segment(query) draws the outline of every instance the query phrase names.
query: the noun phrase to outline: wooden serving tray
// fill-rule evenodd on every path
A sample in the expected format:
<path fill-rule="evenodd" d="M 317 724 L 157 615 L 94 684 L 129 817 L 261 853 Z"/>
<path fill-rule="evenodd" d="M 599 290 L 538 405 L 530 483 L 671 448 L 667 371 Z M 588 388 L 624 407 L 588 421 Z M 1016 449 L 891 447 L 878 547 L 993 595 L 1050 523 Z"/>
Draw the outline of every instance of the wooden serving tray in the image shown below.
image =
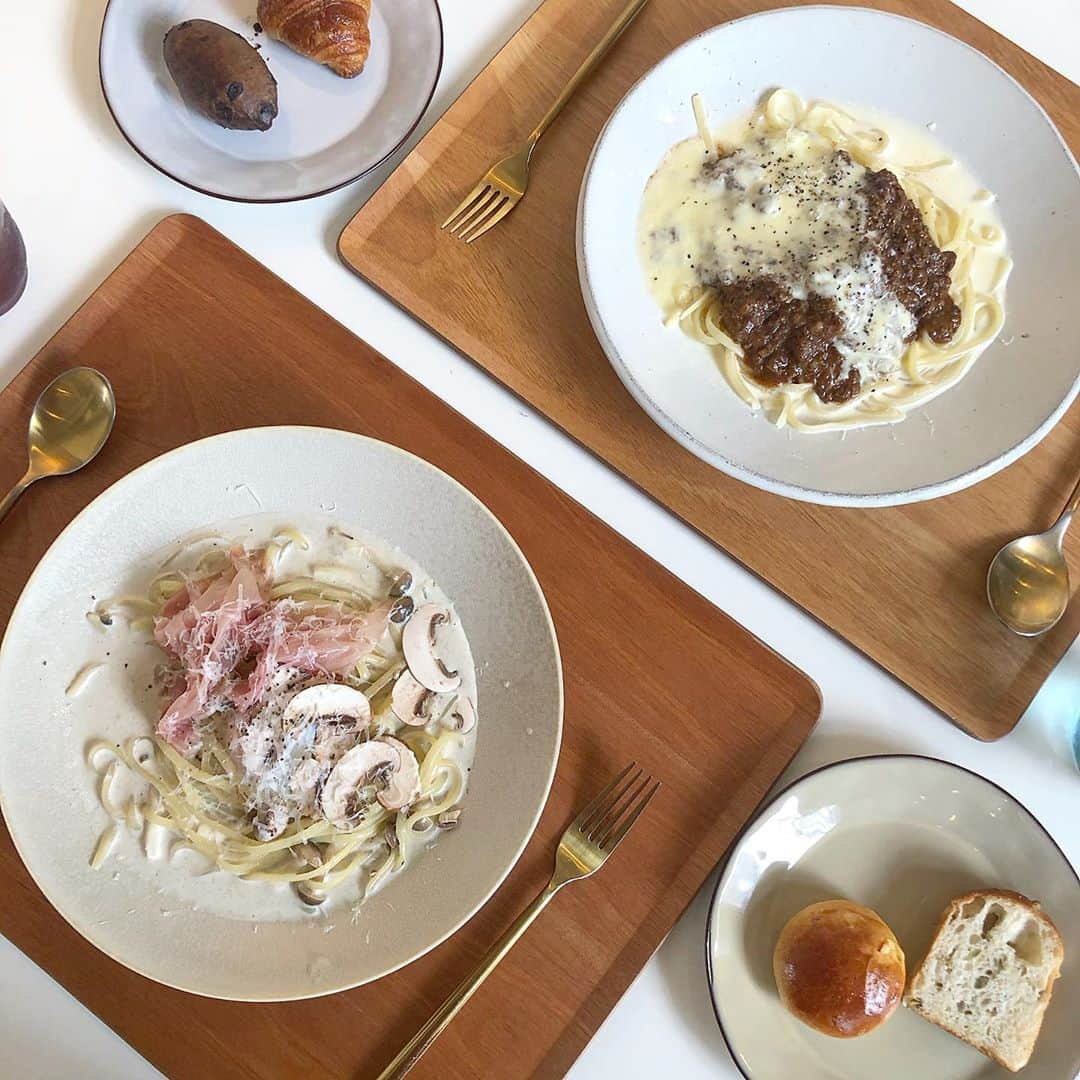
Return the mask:
<path fill-rule="evenodd" d="M 1009 732 L 1080 628 L 1080 605 L 1075 604 L 1053 632 L 1032 642 L 1015 637 L 994 621 L 985 602 L 984 579 L 991 556 L 1006 539 L 1049 525 L 1073 484 L 1080 453 L 1080 402 L 1037 449 L 999 475 L 965 492 L 928 503 L 892 509 L 858 510 L 812 507 L 755 490 L 718 472 L 676 444 L 637 406 L 609 366 L 593 334 L 579 290 L 575 261 L 576 201 L 588 156 L 607 116 L 633 83 L 679 43 L 717 23 L 780 5 L 773 0 L 653 0 L 551 129 L 536 156 L 528 197 L 505 222 L 468 247 L 437 228 L 480 174 L 530 128 L 624 1 L 547 0 L 469 87 L 345 229 L 339 247 L 345 262 L 692 526 L 900 678 L 967 731 L 986 740 Z M 929 22 L 976 46 L 1021 81 L 1044 106 L 1075 150 L 1080 148 L 1080 88 L 945 0 L 883 0 L 872 5 Z"/>
<path fill-rule="evenodd" d="M 439 465 L 485 501 L 521 545 L 547 595 L 559 636 L 565 669 L 566 717 L 562 755 L 548 806 L 525 855 L 495 897 L 456 935 L 423 959 L 371 986 L 319 1000 L 275 1005 L 222 1003 L 167 989 L 119 967 L 79 937 L 45 901 L 27 875 L 5 830 L 0 829 L 0 930 L 170 1077 L 375 1076 L 548 878 L 558 836 L 583 802 L 620 766 L 634 757 L 665 782 L 662 791 L 601 875 L 562 892 L 427 1056 L 415 1075 L 458 1080 L 562 1075 L 685 908 L 740 827 L 807 736 L 819 714 L 819 695 L 809 680 L 678 580 L 197 218 L 174 216 L 160 223 L 0 396 L 0 485 L 14 482 L 24 454 L 26 422 L 36 395 L 57 372 L 78 363 L 100 367 L 112 381 L 119 401 L 117 427 L 98 461 L 72 478 L 43 482 L 25 495 L 3 524 L 0 548 L 0 630 L 33 566 L 66 523 L 105 487 L 151 457 L 193 439 L 238 427 L 298 423 L 344 428 L 388 440 Z M 619 612 L 617 634 L 595 616 L 600 609 Z M 589 600 L 582 602 L 582 568 L 587 568 Z"/>

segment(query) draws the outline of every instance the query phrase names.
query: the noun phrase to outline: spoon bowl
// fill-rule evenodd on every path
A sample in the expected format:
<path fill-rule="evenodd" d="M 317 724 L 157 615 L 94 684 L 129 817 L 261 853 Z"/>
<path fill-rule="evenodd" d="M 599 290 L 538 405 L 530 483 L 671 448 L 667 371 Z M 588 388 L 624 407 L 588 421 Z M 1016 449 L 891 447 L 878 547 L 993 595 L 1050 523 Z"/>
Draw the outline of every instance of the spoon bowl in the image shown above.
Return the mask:
<path fill-rule="evenodd" d="M 1080 482 L 1078 482 L 1058 520 L 1044 533 L 1025 536 L 1006 544 L 994 557 L 987 573 L 987 594 L 992 611 L 1006 627 L 1021 636 L 1034 637 L 1048 631 L 1060 620 L 1068 605 L 1070 597 L 1069 573 L 1063 550 L 1064 537 L 1080 504 Z"/>
<path fill-rule="evenodd" d="M 79 367 L 62 373 L 47 386 L 38 399 L 30 420 L 28 438 L 29 465 L 22 479 L 0 503 L 0 520 L 30 484 L 46 477 L 70 474 L 88 464 L 101 450 L 110 434 L 115 420 L 116 404 L 112 387 L 105 376 L 93 368 Z"/>
<path fill-rule="evenodd" d="M 79 367 L 63 373 L 51 382 L 39 397 L 30 420 L 28 443 L 31 465 L 42 475 L 66 475 L 83 467 L 99 453 L 110 433 L 114 423 L 116 407 L 114 393 L 106 377 L 93 368 Z"/>
<path fill-rule="evenodd" d="M 1046 533 L 1022 537 L 1004 546 L 991 562 L 987 578 L 987 593 L 991 607 L 998 619 L 1014 632 L 1022 636 L 1032 637 L 1046 632 L 1058 622 L 1066 610 L 1070 595 L 1069 573 L 1061 545 L 1063 531 L 1056 526 Z"/>

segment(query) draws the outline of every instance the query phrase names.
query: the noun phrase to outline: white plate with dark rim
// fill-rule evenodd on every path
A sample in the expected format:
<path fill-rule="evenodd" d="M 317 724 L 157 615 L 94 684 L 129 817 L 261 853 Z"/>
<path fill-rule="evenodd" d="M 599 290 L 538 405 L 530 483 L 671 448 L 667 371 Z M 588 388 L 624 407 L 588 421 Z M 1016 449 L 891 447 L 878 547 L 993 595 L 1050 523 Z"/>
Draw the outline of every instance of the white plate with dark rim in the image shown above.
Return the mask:
<path fill-rule="evenodd" d="M 145 160 L 173 179 L 204 194 L 243 202 L 281 202 L 318 196 L 355 181 L 387 159 L 418 126 L 435 90 L 443 62 L 443 30 L 438 0 L 374 0 L 371 16 L 372 49 L 362 74 L 347 80 L 264 34 L 254 34 L 256 0 L 109 0 L 102 26 L 99 61 L 102 87 L 108 107 L 123 136 Z M 217 22 L 257 45 L 277 81 L 279 113 L 268 132 L 225 130 L 184 105 L 164 63 L 162 45 L 166 33 L 174 24 L 195 17 Z"/>
<path fill-rule="evenodd" d="M 707 925 L 706 964 L 715 1013 L 737 1068 L 750 1080 L 797 1077 L 801 1080 L 912 1080 L 990 1080 L 1012 1074 L 902 1006 L 878 1029 L 856 1039 L 831 1039 L 796 1020 L 779 1001 L 772 975 L 772 953 L 783 924 L 805 905 L 841 896 L 874 909 L 889 923 L 904 950 L 909 974 L 921 959 L 949 900 L 975 888 L 1004 887 L 1039 901 L 1065 938 L 1065 961 L 1032 1060 L 1022 1073 L 1026 1080 L 1067 1080 L 1080 1073 L 1080 1045 L 1074 1023 L 1080 1012 L 1080 879 L 1060 848 L 1028 810 L 995 784 L 961 767 L 932 758 L 886 754 L 837 762 L 805 775 L 772 799 L 747 825 L 731 849 L 714 894 Z"/>
<path fill-rule="evenodd" d="M 881 506 L 914 502 L 957 491 L 993 474 L 1038 444 L 1080 391 L 1080 310 L 1069 289 L 1080 244 L 1080 170 L 1041 107 L 1009 75 L 967 44 L 911 19 L 865 9 L 820 6 L 774 10 L 715 27 L 678 48 L 642 78 L 618 105 L 599 137 L 582 185 L 578 218 L 578 264 L 586 307 L 603 349 L 629 392 L 663 430 L 698 457 L 740 480 L 778 494 L 830 506 Z M 919 126 L 935 123 L 935 134 L 998 198 L 1016 265 L 1007 285 L 1005 331 L 959 383 L 897 424 L 838 433 L 801 435 L 778 429 L 748 409 L 728 387 L 707 350 L 673 328 L 664 328 L 639 266 L 636 223 L 642 190 L 669 147 L 695 132 L 690 97 L 700 91 L 715 121 L 748 113 L 767 90 L 786 85 L 806 98 L 874 108 Z"/>
<path fill-rule="evenodd" d="M 114 484 L 73 521 L 44 556 L 16 604 L 0 652 L 0 806 L 18 852 L 46 898 L 75 929 L 114 960 L 150 978 L 186 991 L 235 1000 L 284 1000 L 319 996 L 372 981 L 414 960 L 452 934 L 486 902 L 515 864 L 535 828 L 552 783 L 562 732 L 563 689 L 557 639 L 543 594 L 521 551 L 488 509 L 446 473 L 395 447 L 347 432 L 295 427 L 240 430 L 189 444 L 153 460 Z M 259 917 L 238 919 L 235 910 L 214 910 L 220 890 L 200 892 L 200 878 L 173 880 L 145 857 L 135 836 L 126 834 L 102 869 L 91 870 L 87 861 L 108 819 L 96 794 L 100 779 L 85 761 L 87 744 L 148 733 L 156 719 L 123 664 L 107 662 L 121 638 L 95 630 L 85 616 L 97 598 L 131 590 L 139 561 L 204 527 L 253 513 L 325 517 L 366 529 L 418 560 L 453 600 L 477 662 L 479 726 L 462 821 L 352 914 L 346 906 L 305 912 L 283 885 L 224 882 Z M 65 687 L 85 661 L 107 661 L 76 700 L 65 698 Z M 259 890 L 285 890 L 286 906 Z"/>

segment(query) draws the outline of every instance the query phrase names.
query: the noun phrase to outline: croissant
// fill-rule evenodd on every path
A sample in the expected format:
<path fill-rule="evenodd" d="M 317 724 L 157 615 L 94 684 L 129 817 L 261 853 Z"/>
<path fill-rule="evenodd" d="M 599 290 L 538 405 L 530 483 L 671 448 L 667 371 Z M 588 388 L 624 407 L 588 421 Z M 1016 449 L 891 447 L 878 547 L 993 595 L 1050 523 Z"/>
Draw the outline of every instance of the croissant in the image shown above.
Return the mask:
<path fill-rule="evenodd" d="M 339 76 L 352 79 L 363 70 L 371 45 L 369 26 L 371 0 L 259 0 L 257 12 L 258 21 L 269 34 L 299 53 L 327 66 Z"/>

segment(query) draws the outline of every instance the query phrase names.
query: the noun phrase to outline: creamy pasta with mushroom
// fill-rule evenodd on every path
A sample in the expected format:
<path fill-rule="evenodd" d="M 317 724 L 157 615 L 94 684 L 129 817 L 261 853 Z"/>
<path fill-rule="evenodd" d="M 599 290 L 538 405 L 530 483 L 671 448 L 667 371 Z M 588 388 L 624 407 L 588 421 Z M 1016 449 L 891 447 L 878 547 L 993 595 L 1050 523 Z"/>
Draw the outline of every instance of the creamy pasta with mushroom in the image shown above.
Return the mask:
<path fill-rule="evenodd" d="M 102 772 L 101 801 L 113 820 L 102 835 L 91 863 L 103 865 L 120 830 L 144 834 L 156 828 L 174 836 L 173 850 L 191 850 L 218 872 L 292 886 L 298 904 L 315 906 L 342 890 L 354 899 L 370 895 L 447 829 L 458 825 L 476 738 L 476 672 L 467 639 L 454 607 L 428 573 L 401 552 L 359 530 L 325 522 L 302 530 L 252 517 L 186 540 L 165 556 L 145 595 L 120 597 L 98 604 L 89 615 L 108 633 L 129 631 L 150 635 L 161 655 L 153 678 L 162 706 L 154 730 L 121 745 L 99 742 L 90 748 L 91 764 Z"/>

